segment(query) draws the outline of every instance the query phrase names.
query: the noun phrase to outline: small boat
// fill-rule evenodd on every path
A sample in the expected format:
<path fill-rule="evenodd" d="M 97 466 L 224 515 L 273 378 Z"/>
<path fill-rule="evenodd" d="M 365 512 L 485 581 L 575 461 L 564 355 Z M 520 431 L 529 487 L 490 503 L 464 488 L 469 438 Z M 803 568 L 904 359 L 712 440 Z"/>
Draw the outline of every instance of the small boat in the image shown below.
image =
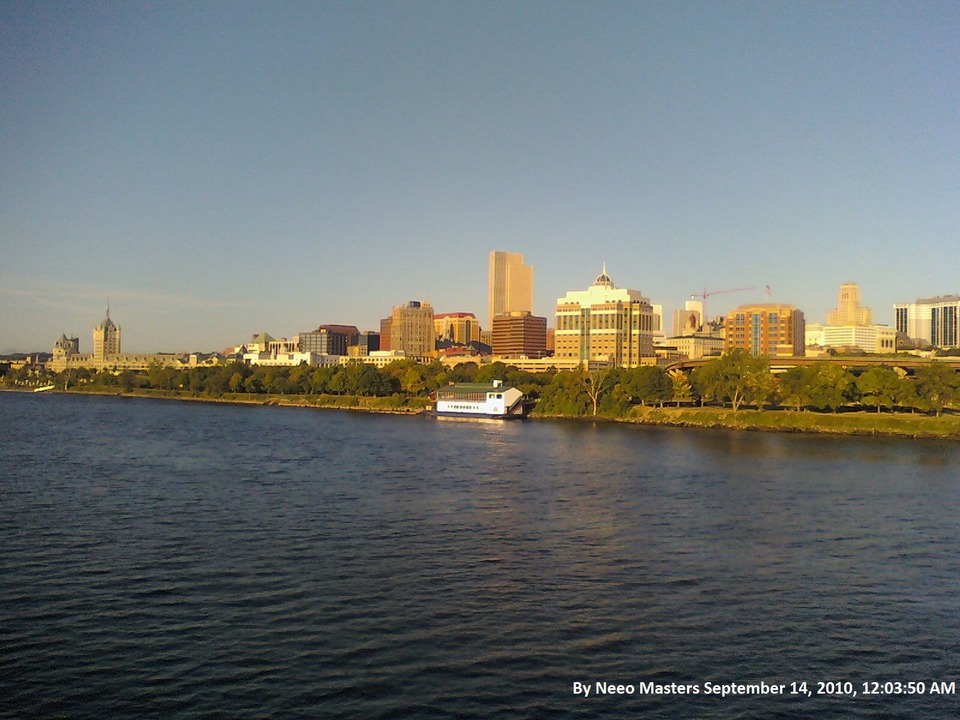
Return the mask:
<path fill-rule="evenodd" d="M 33 392 L 43 392 L 50 391 L 55 389 L 55 385 L 49 384 L 50 385 L 40 386 L 33 389 Z"/>
<path fill-rule="evenodd" d="M 454 383 L 438 389 L 434 394 L 435 408 L 432 414 L 438 417 L 476 418 L 487 419 L 520 419 L 525 418 L 532 404 L 518 388 L 503 385 L 502 381 L 496 380 L 491 384 L 475 383 Z"/>

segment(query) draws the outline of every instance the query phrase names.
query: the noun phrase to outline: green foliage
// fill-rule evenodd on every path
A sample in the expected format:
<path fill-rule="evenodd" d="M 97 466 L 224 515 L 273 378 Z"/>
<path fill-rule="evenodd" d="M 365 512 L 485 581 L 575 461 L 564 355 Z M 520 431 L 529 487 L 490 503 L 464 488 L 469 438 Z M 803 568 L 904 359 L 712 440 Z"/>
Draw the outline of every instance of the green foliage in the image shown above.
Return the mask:
<path fill-rule="evenodd" d="M 449 382 L 460 383 L 475 382 L 479 367 L 476 362 L 460 363 L 449 370 L 448 375 Z"/>
<path fill-rule="evenodd" d="M 769 363 L 766 358 L 753 356 L 740 349 L 734 349 L 700 367 L 692 376 L 701 397 L 724 403 L 729 402 L 735 412 L 746 402 L 764 402 L 773 390 L 773 386 L 769 379 Z"/>
<path fill-rule="evenodd" d="M 919 368 L 915 375 L 917 404 L 920 410 L 933 410 L 937 416 L 941 415 L 946 404 L 954 403 L 960 400 L 960 382 L 955 371 L 942 362 L 932 361 L 929 365 Z"/>
<path fill-rule="evenodd" d="M 780 395 L 784 402 L 798 411 L 810 404 L 810 396 L 808 391 L 811 375 L 811 367 L 800 366 L 791 368 L 777 377 Z"/>
<path fill-rule="evenodd" d="M 673 387 L 672 392 L 672 399 L 676 401 L 678 408 L 682 402 L 690 402 L 693 398 L 693 391 L 692 386 L 687 375 L 681 371 L 677 370 L 670 373 L 670 375 Z"/>
<path fill-rule="evenodd" d="M 900 398 L 904 396 L 902 386 L 904 382 L 895 371 L 887 367 L 875 367 L 867 370 L 856 379 L 857 388 L 861 397 L 862 404 L 874 406 L 878 413 L 884 408 L 892 408 Z"/>
<path fill-rule="evenodd" d="M 623 390 L 633 401 L 638 402 L 642 405 L 651 404 L 662 404 L 674 397 L 674 380 L 660 367 L 653 365 L 646 365 L 623 371 L 621 382 Z"/>
<path fill-rule="evenodd" d="M 849 371 L 842 367 L 825 362 L 818 362 L 809 368 L 810 372 L 807 381 L 808 404 L 820 410 L 829 410 L 835 412 L 843 405 L 855 400 L 857 395 L 855 379 Z"/>
<path fill-rule="evenodd" d="M 474 382 L 483 383 L 490 383 L 495 380 L 506 381 L 508 366 L 502 362 L 498 361 L 489 365 L 485 365 L 478 370 L 475 377 Z"/>
<path fill-rule="evenodd" d="M 59 389 L 110 392 L 142 392 L 166 396 L 189 394 L 198 397 L 300 396 L 305 404 L 323 403 L 341 405 L 364 407 L 373 398 L 388 398 L 378 402 L 377 407 L 398 407 L 392 398 L 401 398 L 404 409 L 429 405 L 428 393 L 449 382 L 488 382 L 497 378 L 538 400 L 534 412 L 542 415 L 622 417 L 645 414 L 647 406 L 698 399 L 701 404 L 715 402 L 739 411 L 752 404 L 759 409 L 780 402 L 798 410 L 810 408 L 832 412 L 860 404 L 872 410 L 871 416 L 886 408 L 910 408 L 939 415 L 960 402 L 960 374 L 948 364 L 935 361 L 918 369 L 913 377 L 903 377 L 903 372 L 884 367 L 871 368 L 856 378 L 845 368 L 822 361 L 772 376 L 767 360 L 734 351 L 706 362 L 687 376 L 677 370 L 668 374 L 656 366 L 621 369 L 532 373 L 500 362 L 479 369 L 474 362 L 447 368 L 437 361 L 424 366 L 409 360 L 395 362 L 383 369 L 360 363 L 328 367 L 263 367 L 234 362 L 220 366 L 180 369 L 155 365 L 144 372 L 72 369 L 54 375 L 36 366 L 7 371 L 2 380 L 6 386 L 26 388 L 53 383 Z M 776 427 L 776 418 L 763 423 Z"/>
<path fill-rule="evenodd" d="M 534 409 L 534 413 L 547 415 L 582 416 L 587 414 L 592 405 L 591 400 L 585 389 L 582 377 L 582 373 L 573 371 L 557 372 L 549 383 L 542 390 L 540 399 Z"/>

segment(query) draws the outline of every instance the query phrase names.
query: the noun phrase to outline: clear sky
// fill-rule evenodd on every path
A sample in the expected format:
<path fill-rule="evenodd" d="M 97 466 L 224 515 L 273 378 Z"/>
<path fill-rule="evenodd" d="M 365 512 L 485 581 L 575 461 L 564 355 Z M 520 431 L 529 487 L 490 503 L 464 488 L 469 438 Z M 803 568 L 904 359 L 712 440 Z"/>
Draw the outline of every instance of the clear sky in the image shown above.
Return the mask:
<path fill-rule="evenodd" d="M 642 291 L 669 314 L 694 292 L 753 286 L 755 291 L 716 295 L 707 302 L 711 316 L 753 300 L 795 303 L 811 322 L 823 322 L 842 282 L 857 281 L 878 322 L 893 323 L 892 303 L 960 291 L 960 2 L 238 2 L 6 2 L 0 4 L 0 352 L 49 350 L 61 332 L 78 336 L 85 353 L 108 299 L 126 351 L 220 350 L 263 330 L 284 337 L 330 322 L 375 329 L 393 306 L 414 298 L 431 302 L 437 312 L 473 311 L 486 323 L 487 255 L 494 248 L 523 253 L 534 268 L 535 312 L 551 319 L 557 297 L 590 284 L 604 261 L 615 284 Z"/>

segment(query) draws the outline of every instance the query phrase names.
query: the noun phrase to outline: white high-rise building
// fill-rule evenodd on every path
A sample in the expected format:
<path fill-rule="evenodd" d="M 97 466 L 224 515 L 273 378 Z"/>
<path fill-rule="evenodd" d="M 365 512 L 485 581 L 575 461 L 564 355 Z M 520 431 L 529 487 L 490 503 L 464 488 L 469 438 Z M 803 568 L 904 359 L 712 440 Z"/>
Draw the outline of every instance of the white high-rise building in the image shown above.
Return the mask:
<path fill-rule="evenodd" d="M 913 340 L 929 344 L 941 348 L 960 348 L 960 329 L 957 324 L 960 317 L 960 296 L 954 295 L 919 299 L 914 303 L 895 304 L 896 332 L 905 334 Z"/>
<path fill-rule="evenodd" d="M 583 291 L 571 291 L 557 301 L 554 338 L 556 359 L 576 360 L 583 364 L 594 362 L 606 362 L 619 367 L 634 367 L 652 359 L 655 355 L 653 348 L 653 337 L 661 333 L 660 320 L 649 300 L 638 291 L 615 287 L 604 266 L 603 270 L 590 287 Z"/>

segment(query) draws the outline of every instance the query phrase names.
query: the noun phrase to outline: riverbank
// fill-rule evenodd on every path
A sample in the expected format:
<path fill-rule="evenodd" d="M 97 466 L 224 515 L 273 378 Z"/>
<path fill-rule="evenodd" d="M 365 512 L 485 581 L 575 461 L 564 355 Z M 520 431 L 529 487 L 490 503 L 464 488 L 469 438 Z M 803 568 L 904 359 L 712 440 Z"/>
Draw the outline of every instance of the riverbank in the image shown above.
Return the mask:
<path fill-rule="evenodd" d="M 120 388 L 99 387 L 51 391 L 60 394 L 93 395 L 132 398 L 164 399 L 197 402 L 335 409 L 394 414 L 418 414 L 433 406 L 428 398 L 410 397 L 395 395 L 383 397 L 373 397 L 350 395 L 300 395 L 227 393 L 217 396 L 198 395 L 186 390 L 137 389 L 126 391 Z M 17 392 L 31 392 L 28 390 L 13 390 Z"/>
<path fill-rule="evenodd" d="M 641 407 L 633 409 L 623 421 L 641 424 L 779 432 L 862 435 L 928 438 L 960 439 L 960 416 L 954 415 L 937 416 L 907 413 L 879 413 L 862 411 L 833 413 L 787 410 L 764 410 L 742 409 L 736 412 L 726 408 L 709 407 L 701 408 L 668 407 L 660 408 Z"/>
<path fill-rule="evenodd" d="M 578 417 L 546 415 L 534 415 L 531 419 L 549 420 L 554 418 L 678 427 L 727 429 L 753 431 L 881 436 L 960 440 L 960 415 L 946 414 L 939 417 L 925 414 L 858 412 L 822 413 L 809 411 L 740 409 L 737 413 L 728 408 L 710 407 L 633 407 L 625 417 Z M 372 397 L 349 395 L 296 395 L 227 393 L 216 397 L 197 395 L 185 390 L 134 389 L 101 388 L 71 389 L 69 393 L 239 404 L 331 409 L 390 414 L 419 414 L 433 407 L 428 398 L 399 395 Z"/>

